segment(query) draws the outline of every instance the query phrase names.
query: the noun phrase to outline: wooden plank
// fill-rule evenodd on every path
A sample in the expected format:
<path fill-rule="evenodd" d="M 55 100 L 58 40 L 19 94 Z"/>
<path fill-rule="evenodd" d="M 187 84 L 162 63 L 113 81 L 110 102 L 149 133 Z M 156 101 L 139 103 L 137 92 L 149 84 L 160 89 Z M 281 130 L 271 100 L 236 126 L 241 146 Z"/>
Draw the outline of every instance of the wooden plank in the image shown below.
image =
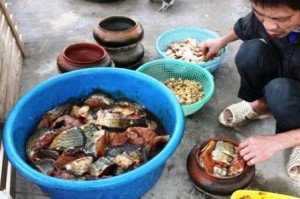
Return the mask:
<path fill-rule="evenodd" d="M 24 44 L 20 38 L 20 34 L 18 30 L 18 26 L 16 24 L 14 20 L 13 14 L 11 14 L 13 13 L 9 14 L 9 19 L 7 21 L 10 26 L 12 33 L 17 42 L 18 47 L 21 52 L 21 53 L 23 57 L 25 56 L 24 45 Z M 5 7 L 8 13 L 10 13 L 9 11 L 8 4 L 9 3 L 5 3 Z M 4 2 L 4 0 L 0 0 L 0 1 Z"/>
<path fill-rule="evenodd" d="M 14 198 L 15 198 L 16 184 L 16 171 L 12 166 L 10 162 L 8 162 L 8 168 L 7 179 L 9 179 L 7 183 L 6 184 L 6 190 L 10 190 L 8 191 L 11 197 Z"/>
<path fill-rule="evenodd" d="M 3 168 L 2 166 L 1 181 L 0 180 L 2 189 L 6 189 L 6 179 L 7 181 L 6 176 L 7 178 L 8 161 L 7 157 L 4 152 L 3 159 L 3 165 L 2 163 Z"/>
<path fill-rule="evenodd" d="M 7 83 L 7 85 L 6 100 L 4 113 L 5 117 L 9 112 L 14 103 L 14 94 L 16 90 L 17 90 L 19 85 L 16 85 L 16 75 L 15 75 L 17 70 L 16 61 L 17 52 L 19 51 L 18 46 L 17 48 L 16 42 L 14 38 L 12 38 L 10 44 L 11 42 L 11 46 L 8 46 L 9 49 L 11 49 L 10 61 L 7 67 L 8 72 L 9 71 L 7 75 L 8 76 Z"/>
<path fill-rule="evenodd" d="M 22 71 L 23 59 L 21 55 L 21 53 L 19 50 L 15 58 L 16 62 L 16 68 L 17 66 L 15 74 L 16 78 L 15 83 L 16 86 L 14 96 L 14 100 L 12 101 L 16 102 L 19 99 L 20 95 L 21 79 Z"/>
<path fill-rule="evenodd" d="M 8 27 L 5 23 L 5 18 L 3 14 L 1 15 L 0 28 L 0 54 L 1 52 L 0 57 L 0 75 L 2 70 L 2 65 L 3 55 L 4 45 L 5 35 L 4 35 L 6 31 L 6 27 L 7 29 Z"/>
<path fill-rule="evenodd" d="M 0 190 L 4 190 L 12 196 L 15 197 L 15 171 L 5 155 L 3 146 L 1 141 L 1 137 L 2 132 L 3 122 L 7 114 L 10 110 L 17 99 L 19 98 L 22 67 L 24 52 L 24 48 L 21 35 L 20 36 L 18 32 L 18 28 L 15 24 L 12 14 L 9 14 L 7 7 L 9 5 L 2 0 L 0 0 Z"/>
<path fill-rule="evenodd" d="M 13 189 L 12 185 L 13 183 L 12 181 L 14 180 L 12 179 L 13 171 L 12 166 L 10 162 L 8 162 L 7 167 L 6 179 L 5 190 L 8 192 L 6 193 L 11 193 Z"/>
<path fill-rule="evenodd" d="M 20 35 L 19 34 L 16 30 L 14 26 L 14 24 L 12 18 L 13 18 L 11 14 L 9 13 L 8 8 L 8 4 L 6 3 L 2 0 L 0 0 L 0 8 L 2 11 L 9 26 L 11 30 L 13 35 L 17 42 L 17 44 L 20 50 L 23 57 L 25 56 L 24 50 L 24 46 L 20 39 Z"/>
<path fill-rule="evenodd" d="M 9 68 L 8 83 L 6 98 L 5 111 L 4 115 L 7 115 L 19 97 L 20 85 L 21 81 L 22 63 L 22 58 L 19 50 L 17 46 L 14 38 L 12 38 L 12 49 L 11 60 Z"/>
<path fill-rule="evenodd" d="M 8 161 L 7 157 L 4 151 L 3 142 L 1 141 L 2 135 L 3 125 L 0 124 L 0 191 L 4 189 L 6 193 L 9 193 L 12 198 L 15 198 L 15 173 L 16 171 Z M 1 195 L 0 197 L 1 199 Z"/>
<path fill-rule="evenodd" d="M 3 145 L 1 140 L 0 145 L 0 190 L 3 190 L 5 187 L 4 183 L 5 185 L 6 174 L 5 176 L 6 172 L 4 151 Z"/>
<path fill-rule="evenodd" d="M 5 67 L 4 65 L 4 61 L 5 53 L 4 55 L 5 50 L 4 45 L 5 47 L 5 42 L 8 42 L 8 38 L 6 38 L 6 34 L 9 29 L 8 24 L 7 26 L 6 21 L 3 26 L 2 32 L 0 32 L 0 50 L 1 48 L 0 61 L 1 70 L 0 77 L 0 86 L 5 83 L 3 79 L 3 75 Z M 3 116 L 5 105 L 5 100 L 4 89 L 1 90 L 1 87 L 0 89 L 0 125 L 3 120 L 4 116 Z"/>
<path fill-rule="evenodd" d="M 4 122 L 5 117 L 4 112 L 5 114 L 6 93 L 7 93 L 8 81 L 8 74 L 9 70 L 8 65 L 9 67 L 12 51 L 12 37 L 13 37 L 9 29 L 8 28 L 6 32 L 4 48 L 2 65 L 4 66 L 4 71 L 3 69 L 0 75 L 0 101 L 3 106 L 0 110 L 0 122 Z"/>
<path fill-rule="evenodd" d="M 0 25 L 1 23 L 0 28 L 0 34 L 2 32 L 5 20 L 5 17 L 2 13 L 1 11 L 0 16 L 1 21 Z"/>
<path fill-rule="evenodd" d="M 8 166 L 7 168 L 8 164 L 8 160 L 4 152 L 3 144 L 1 140 L 0 155 L 0 159 L 1 157 L 0 161 L 1 165 L 0 172 L 0 190 L 5 190 L 6 188 L 7 172 Z"/>

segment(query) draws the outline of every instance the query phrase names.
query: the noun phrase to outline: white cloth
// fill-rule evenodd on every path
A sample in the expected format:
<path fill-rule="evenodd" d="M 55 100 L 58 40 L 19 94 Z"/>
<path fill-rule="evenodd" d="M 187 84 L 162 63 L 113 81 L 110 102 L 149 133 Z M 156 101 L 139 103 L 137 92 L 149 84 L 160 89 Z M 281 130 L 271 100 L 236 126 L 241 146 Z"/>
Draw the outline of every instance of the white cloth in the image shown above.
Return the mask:
<path fill-rule="evenodd" d="M 295 32 L 299 33 L 300 31 L 300 27 L 298 27 L 291 32 Z"/>
<path fill-rule="evenodd" d="M 12 199 L 12 198 L 8 193 L 7 194 L 5 190 L 1 191 L 0 192 L 0 199 Z"/>

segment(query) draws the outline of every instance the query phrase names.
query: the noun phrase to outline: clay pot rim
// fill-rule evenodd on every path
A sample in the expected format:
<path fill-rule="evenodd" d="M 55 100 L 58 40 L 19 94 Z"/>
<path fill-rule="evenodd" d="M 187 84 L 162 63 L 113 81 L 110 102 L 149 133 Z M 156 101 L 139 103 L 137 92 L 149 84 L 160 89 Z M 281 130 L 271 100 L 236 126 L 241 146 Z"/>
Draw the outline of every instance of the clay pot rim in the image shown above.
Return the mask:
<path fill-rule="evenodd" d="M 125 32 L 131 31 L 136 28 L 139 24 L 138 21 L 135 20 L 131 18 L 126 16 L 116 15 L 114 16 L 112 16 L 106 17 L 102 19 L 98 22 L 97 27 L 101 30 L 105 32 L 110 32 L 114 33 Z M 129 20 L 134 22 L 135 24 L 134 26 L 130 28 L 125 30 L 121 30 L 115 31 L 104 29 L 100 26 L 100 23 L 110 19 L 112 18 L 120 18 L 129 19 Z"/>
<path fill-rule="evenodd" d="M 112 66 L 112 62 L 110 56 L 108 55 L 98 62 L 90 64 L 80 64 L 72 62 L 71 62 L 64 57 L 63 52 L 60 52 L 57 57 L 57 68 L 59 72 L 60 73 L 64 73 L 76 70 L 89 68 L 100 67 L 115 67 L 113 66 Z"/>
<path fill-rule="evenodd" d="M 63 53 L 62 53 L 64 58 L 69 61 L 72 62 L 79 64 L 92 64 L 101 61 L 107 54 L 106 50 L 101 46 L 97 44 L 89 42 L 81 42 L 77 43 L 74 43 L 64 48 Z M 99 58 L 93 61 L 77 61 L 69 58 L 66 54 L 67 51 L 71 49 L 69 48 L 75 47 L 73 46 L 88 47 L 95 49 L 103 55 Z"/>
<path fill-rule="evenodd" d="M 194 158 L 197 164 L 198 168 L 202 170 L 203 172 L 204 173 L 213 178 L 219 180 L 233 179 L 237 178 L 247 171 L 248 170 L 252 169 L 253 166 L 248 166 L 245 161 L 245 167 L 242 172 L 237 175 L 236 175 L 232 177 L 218 177 L 213 175 L 209 173 L 203 169 L 198 161 L 198 157 L 201 150 L 204 147 L 211 141 L 225 141 L 233 143 L 236 146 L 238 146 L 238 142 L 230 138 L 226 137 L 214 137 L 216 138 L 211 138 L 206 140 L 200 144 L 198 146 L 197 144 L 197 149 L 193 158 Z"/>

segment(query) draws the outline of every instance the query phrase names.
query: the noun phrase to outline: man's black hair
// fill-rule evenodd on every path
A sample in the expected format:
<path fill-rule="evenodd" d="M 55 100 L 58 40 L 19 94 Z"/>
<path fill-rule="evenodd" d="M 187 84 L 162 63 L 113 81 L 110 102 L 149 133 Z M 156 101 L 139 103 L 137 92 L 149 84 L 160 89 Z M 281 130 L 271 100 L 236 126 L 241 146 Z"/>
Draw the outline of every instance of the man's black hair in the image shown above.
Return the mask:
<path fill-rule="evenodd" d="M 286 6 L 294 10 L 300 10 L 300 0 L 249 0 L 256 5 L 259 5 L 263 7 L 271 7 Z"/>

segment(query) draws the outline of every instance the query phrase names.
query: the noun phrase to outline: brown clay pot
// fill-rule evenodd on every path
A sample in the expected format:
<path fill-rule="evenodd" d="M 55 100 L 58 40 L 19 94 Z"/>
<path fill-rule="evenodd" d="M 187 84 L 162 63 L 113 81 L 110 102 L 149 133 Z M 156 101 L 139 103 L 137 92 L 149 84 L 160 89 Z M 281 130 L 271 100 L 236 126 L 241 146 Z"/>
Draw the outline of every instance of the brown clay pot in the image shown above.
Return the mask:
<path fill-rule="evenodd" d="M 187 160 L 187 165 L 186 163 L 188 173 L 191 179 L 199 191 L 203 192 L 208 195 L 223 196 L 229 196 L 235 191 L 239 189 L 243 189 L 249 186 L 254 178 L 255 172 L 255 166 L 250 166 L 246 165 L 244 171 L 236 176 L 232 177 L 219 178 L 212 175 L 212 174 L 208 173 L 199 165 L 197 160 L 200 154 L 201 149 L 206 146 L 209 142 L 213 140 L 217 141 L 221 140 L 230 142 L 237 146 L 238 144 L 234 141 L 228 138 L 213 138 L 203 142 L 202 144 L 194 147 L 189 154 Z"/>
<path fill-rule="evenodd" d="M 94 28 L 93 35 L 95 39 L 98 43 L 104 47 L 121 47 L 130 45 L 139 42 L 143 37 L 144 32 L 142 27 L 141 24 L 134 20 L 130 18 L 123 16 L 113 16 L 102 19 Z"/>
<path fill-rule="evenodd" d="M 93 35 L 95 39 L 100 45 L 104 47 L 110 56 L 114 63 L 116 67 L 133 68 L 138 65 L 141 61 L 144 55 L 144 48 L 140 42 L 142 40 L 144 33 L 143 28 L 140 23 L 134 20 L 127 17 L 121 16 L 113 16 L 102 19 L 94 28 Z"/>
<path fill-rule="evenodd" d="M 66 47 L 58 56 L 57 59 L 57 63 L 59 71 L 64 73 L 65 72 L 81 69 L 93 67 L 108 67 L 112 65 L 112 62 L 110 56 L 109 56 L 104 48 L 96 44 L 83 42 L 84 43 L 76 43 Z"/>

